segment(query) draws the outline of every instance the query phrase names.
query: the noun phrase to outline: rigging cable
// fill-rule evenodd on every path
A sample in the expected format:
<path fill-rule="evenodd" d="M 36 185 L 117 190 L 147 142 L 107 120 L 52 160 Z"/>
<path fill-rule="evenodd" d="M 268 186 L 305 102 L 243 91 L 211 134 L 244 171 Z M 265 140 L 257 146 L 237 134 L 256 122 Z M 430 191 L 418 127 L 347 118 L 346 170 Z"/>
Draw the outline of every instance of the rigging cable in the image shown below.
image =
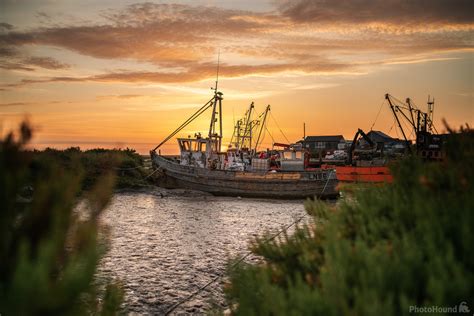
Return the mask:
<path fill-rule="evenodd" d="M 277 127 L 287 142 L 290 143 L 290 142 L 286 136 L 283 132 L 279 125 L 278 124 L 276 120 L 270 111 L 270 115 L 274 121 Z"/>
<path fill-rule="evenodd" d="M 400 139 L 397 128 L 395 128 L 395 131 L 398 139 Z M 396 124 L 396 120 L 394 117 L 394 126 Z"/>
<path fill-rule="evenodd" d="M 174 305 L 165 312 L 165 315 L 168 315 L 181 305 L 188 301 L 198 294 L 204 290 L 209 286 L 221 278 L 224 277 L 225 273 L 221 273 L 217 275 L 217 276 L 207 283 L 199 288 L 194 292 Z M 300 222 L 304 218 L 308 215 L 305 213 L 290 224 L 286 226 L 282 229 L 278 231 L 275 235 L 269 237 L 262 242 L 267 243 L 273 240 L 293 226 Z M 235 262 L 231 265 L 229 269 L 233 269 L 253 253 L 249 251 Z M 321 193 L 322 194 L 325 190 L 329 181 L 334 170 L 331 170 L 328 175 L 325 185 Z"/>
<path fill-rule="evenodd" d="M 265 127 L 266 132 L 267 131 L 271 138 L 274 145 L 275 142 L 274 138 L 266 126 Z"/>
<path fill-rule="evenodd" d="M 266 131 L 267 121 L 265 121 L 264 124 L 265 125 L 261 128 L 266 130 L 263 130 L 263 135 L 259 143 L 262 144 L 263 144 L 264 138 L 265 140 Z M 255 149 L 256 147 L 256 153 L 257 151 L 258 142 L 256 146 Z"/>
<path fill-rule="evenodd" d="M 183 123 L 174 131 L 167 137 L 158 145 L 153 149 L 153 151 L 157 149 L 178 133 L 185 127 L 207 110 L 209 108 L 212 106 L 215 99 L 215 96 L 211 99 L 205 104 L 197 111 Z"/>
<path fill-rule="evenodd" d="M 370 131 L 372 131 L 374 126 L 375 125 L 378 118 L 381 112 L 383 106 L 385 102 L 385 98 L 383 98 L 383 99 L 378 112 L 374 121 L 370 129 Z"/>
<path fill-rule="evenodd" d="M 165 312 L 165 315 L 168 315 L 181 305 L 191 299 L 198 294 L 204 290 L 209 286 L 221 278 L 226 274 L 224 273 L 220 273 L 214 278 L 210 281 L 185 298 L 175 304 Z M 296 220 L 282 229 L 274 235 L 264 240 L 263 243 L 267 243 L 271 241 L 280 235 L 285 232 L 294 225 L 298 223 L 307 216 L 306 212 L 305 214 L 296 219 Z M 249 251 L 234 263 L 229 269 L 233 269 L 253 253 Z M 329 181 L 329 176 L 328 179 Z"/>

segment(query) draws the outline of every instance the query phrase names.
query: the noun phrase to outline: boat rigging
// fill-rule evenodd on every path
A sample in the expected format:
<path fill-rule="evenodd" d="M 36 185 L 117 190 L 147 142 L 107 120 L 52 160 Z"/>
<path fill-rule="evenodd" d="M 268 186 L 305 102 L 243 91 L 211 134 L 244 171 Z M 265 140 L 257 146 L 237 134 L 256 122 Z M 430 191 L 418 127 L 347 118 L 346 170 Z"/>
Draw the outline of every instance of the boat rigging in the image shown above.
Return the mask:
<path fill-rule="evenodd" d="M 388 102 L 397 124 L 405 140 L 407 149 L 412 153 L 411 142 L 407 137 L 401 123 L 403 120 L 408 123 L 416 138 L 416 153 L 420 154 L 423 159 L 441 159 L 441 153 L 442 137 L 438 133 L 433 123 L 434 109 L 434 99 L 431 100 L 428 96 L 428 111 L 424 112 L 415 105 L 410 98 L 407 98 L 405 103 L 386 93 L 385 98 Z"/>

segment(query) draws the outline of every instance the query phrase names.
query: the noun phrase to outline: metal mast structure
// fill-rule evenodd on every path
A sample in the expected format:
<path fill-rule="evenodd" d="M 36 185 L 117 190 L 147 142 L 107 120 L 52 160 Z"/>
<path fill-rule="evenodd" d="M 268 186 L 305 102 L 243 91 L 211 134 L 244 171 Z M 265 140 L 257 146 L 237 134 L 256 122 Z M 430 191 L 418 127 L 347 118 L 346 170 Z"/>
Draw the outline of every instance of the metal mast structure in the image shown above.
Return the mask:
<path fill-rule="evenodd" d="M 238 120 L 237 121 L 234 127 L 234 131 L 230 143 L 232 145 L 238 150 L 245 148 L 251 148 L 253 132 L 252 134 L 252 116 L 254 108 L 254 102 L 252 102 L 249 107 L 245 113 L 244 117 Z"/>
<path fill-rule="evenodd" d="M 427 101 L 428 109 L 428 120 L 429 118 L 428 125 L 428 129 L 430 132 L 434 132 L 433 131 L 437 133 L 436 128 L 435 128 L 433 123 L 434 119 L 434 97 L 431 101 L 429 94 L 428 97 L 428 103 Z"/>
<path fill-rule="evenodd" d="M 424 112 L 417 108 L 412 102 L 410 98 L 407 98 L 405 104 L 395 98 L 389 94 L 386 94 L 385 97 L 388 102 L 398 126 L 411 153 L 410 142 L 407 137 L 400 121 L 400 117 L 405 119 L 413 130 L 416 137 L 417 148 L 420 140 L 420 135 L 428 133 L 429 134 L 433 132 L 437 133 L 436 129 L 433 124 L 432 117 L 433 119 L 434 99 L 432 102 L 428 97 L 428 113 Z"/>
<path fill-rule="evenodd" d="M 212 112 L 211 119 L 208 136 L 212 144 L 216 144 L 216 148 L 212 148 L 217 152 L 221 152 L 222 138 L 223 133 L 222 132 L 222 106 L 223 94 L 218 91 L 219 70 L 220 62 L 220 51 L 218 57 L 215 87 L 213 88 L 214 92 L 214 96 L 212 101 Z M 218 124 L 218 130 L 216 125 Z"/>
<path fill-rule="evenodd" d="M 411 144 L 409 140 L 408 140 L 399 118 L 397 114 L 397 112 L 401 113 L 405 118 L 407 120 L 412 124 L 412 120 L 403 112 L 401 107 L 397 105 L 394 104 L 392 100 L 393 98 L 390 94 L 386 93 L 385 98 L 388 102 L 391 110 L 394 116 L 398 126 L 403 136 L 406 143 L 407 148 L 411 153 Z M 410 112 L 411 114 L 411 110 L 408 109 Z"/>
<path fill-rule="evenodd" d="M 261 123 L 258 119 L 258 124 L 261 124 L 257 140 L 255 144 L 255 152 L 257 152 L 257 148 L 259 144 L 263 129 L 266 128 L 266 123 L 267 115 L 270 110 L 270 105 L 267 105 L 267 106 L 265 110 L 259 117 L 260 118 L 263 114 L 263 119 Z"/>
<path fill-rule="evenodd" d="M 218 91 L 219 68 L 220 60 L 220 51 L 218 57 L 216 80 L 215 83 L 215 87 L 211 88 L 214 92 L 214 96 L 192 115 L 177 128 L 154 148 L 151 151 L 155 151 L 172 138 L 197 118 L 203 114 L 207 109 L 212 108 L 212 112 L 211 119 L 208 136 L 211 143 L 216 148 L 212 148 L 213 151 L 219 152 L 221 151 L 222 137 L 222 107 L 223 93 Z M 218 130 L 216 126 L 218 122 Z"/>

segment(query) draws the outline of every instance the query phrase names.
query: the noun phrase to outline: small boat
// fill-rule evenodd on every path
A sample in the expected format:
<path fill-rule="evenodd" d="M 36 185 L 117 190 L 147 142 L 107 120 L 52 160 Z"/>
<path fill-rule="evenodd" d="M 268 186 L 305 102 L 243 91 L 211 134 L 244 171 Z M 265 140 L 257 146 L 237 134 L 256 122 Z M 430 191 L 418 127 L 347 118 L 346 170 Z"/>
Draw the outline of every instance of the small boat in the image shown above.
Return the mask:
<path fill-rule="evenodd" d="M 253 127 L 258 126 L 262 129 L 265 124 L 253 124 L 247 120 L 246 127 L 237 139 L 245 140 L 247 147 L 235 146 L 225 152 L 221 151 L 222 135 L 222 106 L 223 94 L 217 91 L 217 80 L 213 97 L 150 152 L 153 166 L 161 174 L 157 181 L 159 185 L 168 188 L 183 188 L 203 191 L 216 195 L 273 198 L 285 199 L 313 197 L 322 198 L 333 198 L 338 196 L 336 173 L 334 169 L 307 169 L 307 153 L 301 148 L 286 147 L 281 150 L 266 154 L 262 152 L 257 157 L 258 138 L 254 150 L 251 138 Z M 172 138 L 190 123 L 211 107 L 212 111 L 209 132 L 206 138 L 198 134 L 184 138 L 177 138 L 180 154 L 178 158 L 171 159 L 160 154 L 159 147 Z M 270 109 L 268 105 L 266 112 Z"/>

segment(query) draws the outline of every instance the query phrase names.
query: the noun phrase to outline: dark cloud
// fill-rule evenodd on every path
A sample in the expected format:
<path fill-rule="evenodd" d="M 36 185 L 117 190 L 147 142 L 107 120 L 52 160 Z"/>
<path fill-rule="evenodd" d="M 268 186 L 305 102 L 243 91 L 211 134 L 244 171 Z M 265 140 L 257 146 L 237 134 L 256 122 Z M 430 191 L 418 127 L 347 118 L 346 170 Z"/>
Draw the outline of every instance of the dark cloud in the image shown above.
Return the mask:
<path fill-rule="evenodd" d="M 11 30 L 13 29 L 13 25 L 9 24 L 10 23 L 0 22 L 0 30 Z"/>
<path fill-rule="evenodd" d="M 36 12 L 35 16 L 40 19 L 48 20 L 48 21 L 52 19 L 52 17 L 48 14 L 47 13 L 42 11 L 37 11 L 39 12 Z"/>
<path fill-rule="evenodd" d="M 426 23 L 445 24 L 472 24 L 474 21 L 474 1 L 470 0 L 353 0 L 349 1 L 345 0 L 297 0 L 293 1 L 284 1 L 280 8 L 282 15 L 290 18 L 297 22 L 332 23 L 369 23 L 374 22 L 396 24 L 422 24 Z"/>
<path fill-rule="evenodd" d="M 4 61 L 0 61 L 0 69 L 11 70 L 33 71 L 35 70 L 34 68 L 26 66 L 25 65 L 21 63 Z"/>
<path fill-rule="evenodd" d="M 20 54 L 16 51 L 8 48 L 4 48 L 5 52 L 0 49 L 0 68 L 8 70 L 14 70 L 33 71 L 38 68 L 50 69 L 51 70 L 65 69 L 70 68 L 70 65 L 58 61 L 50 57 L 34 57 L 22 58 Z"/>
<path fill-rule="evenodd" d="M 12 47 L 0 47 L 0 58 L 5 57 L 12 57 L 18 55 L 18 50 Z"/>
<path fill-rule="evenodd" d="M 48 69 L 56 70 L 57 69 L 65 69 L 70 68 L 70 65 L 66 64 L 67 63 L 62 63 L 50 57 L 31 57 L 26 59 L 22 62 L 25 64 L 43 68 Z"/>
<path fill-rule="evenodd" d="M 13 102 L 11 103 L 0 103 L 0 107 L 4 107 L 17 106 L 22 106 L 29 105 L 32 103 L 24 102 Z"/>
<path fill-rule="evenodd" d="M 0 44 L 17 46 L 31 44 L 39 44 L 63 47 L 83 54 L 100 58 L 132 58 L 160 63 L 164 63 L 175 60 L 186 61 L 196 61 L 205 56 L 209 56 L 211 50 L 216 42 L 216 36 L 230 37 L 254 32 L 263 27 L 259 22 L 235 18 L 247 12 L 204 7 L 195 7 L 183 5 L 145 3 L 132 5 L 123 10 L 118 11 L 114 10 L 103 14 L 110 22 L 109 24 L 89 26 L 73 26 L 44 28 L 36 31 L 26 32 L 12 32 L 0 35 Z"/>

